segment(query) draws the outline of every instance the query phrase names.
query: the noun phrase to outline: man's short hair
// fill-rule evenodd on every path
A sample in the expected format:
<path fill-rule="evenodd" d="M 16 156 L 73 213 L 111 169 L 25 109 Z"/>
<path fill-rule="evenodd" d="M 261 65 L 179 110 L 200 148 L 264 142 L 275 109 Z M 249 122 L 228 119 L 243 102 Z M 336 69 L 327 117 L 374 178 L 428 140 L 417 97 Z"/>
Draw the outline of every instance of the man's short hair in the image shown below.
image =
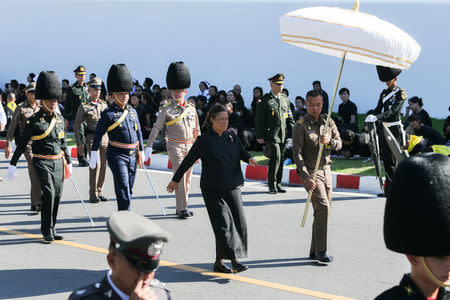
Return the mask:
<path fill-rule="evenodd" d="M 315 80 L 315 82 L 314 80 L 312 84 L 313 86 L 317 84 L 320 86 L 321 86 L 321 82 L 319 80 Z"/>
<path fill-rule="evenodd" d="M 413 122 L 415 121 L 422 122 L 422 121 L 419 115 L 415 113 L 414 113 L 410 115 L 407 120 L 409 122 Z"/>
<path fill-rule="evenodd" d="M 301 96 L 296 96 L 295 100 L 298 101 L 296 100 L 301 100 L 302 103 L 306 102 L 305 101 L 305 99 Z"/>
<path fill-rule="evenodd" d="M 95 73 L 91 73 L 90 76 L 97 77 Z"/>
<path fill-rule="evenodd" d="M 64 82 L 68 84 L 69 84 L 69 80 L 67 79 L 63 79 L 62 81 L 64 84 Z"/>
<path fill-rule="evenodd" d="M 350 96 L 350 92 L 349 89 L 348 89 L 344 87 L 345 88 L 341 88 L 339 91 L 339 95 L 344 94 L 342 93 L 347 92 Z"/>
<path fill-rule="evenodd" d="M 311 90 L 307 92 L 306 96 L 306 100 L 308 100 L 308 97 L 314 97 L 321 96 L 322 101 L 323 99 L 323 98 L 320 92 L 316 90 Z"/>

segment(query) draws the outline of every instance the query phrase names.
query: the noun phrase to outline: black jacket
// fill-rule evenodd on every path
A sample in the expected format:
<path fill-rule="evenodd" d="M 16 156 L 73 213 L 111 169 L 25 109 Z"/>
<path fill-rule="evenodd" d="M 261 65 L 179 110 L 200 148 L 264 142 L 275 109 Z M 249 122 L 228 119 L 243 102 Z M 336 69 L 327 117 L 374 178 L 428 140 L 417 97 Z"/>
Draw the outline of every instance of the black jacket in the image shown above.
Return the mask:
<path fill-rule="evenodd" d="M 224 132 L 221 137 L 214 130 L 209 130 L 198 138 L 183 161 L 172 179 L 174 182 L 179 182 L 186 171 L 200 158 L 202 162 L 202 171 L 200 183 L 201 188 L 207 189 L 224 190 L 234 189 L 242 186 L 244 181 L 241 169 L 240 160 L 248 162 L 251 157 L 249 153 L 244 148 L 239 138 L 233 132 Z"/>
<path fill-rule="evenodd" d="M 388 300 L 392 299 L 399 300 L 407 299 L 416 300 L 425 300 L 427 299 L 412 280 L 409 274 L 405 274 L 402 279 L 399 285 L 387 290 L 375 298 L 375 300 Z M 448 295 L 444 288 L 440 288 L 438 295 L 437 300 L 442 300 L 447 299 Z"/>

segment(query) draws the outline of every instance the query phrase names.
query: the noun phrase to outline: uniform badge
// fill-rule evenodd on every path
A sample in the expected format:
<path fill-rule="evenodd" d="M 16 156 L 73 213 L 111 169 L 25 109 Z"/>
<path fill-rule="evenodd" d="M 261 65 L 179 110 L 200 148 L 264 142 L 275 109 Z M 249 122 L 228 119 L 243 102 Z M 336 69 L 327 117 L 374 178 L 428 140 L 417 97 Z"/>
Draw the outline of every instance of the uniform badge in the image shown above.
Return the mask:
<path fill-rule="evenodd" d="M 402 90 L 401 97 L 404 101 L 405 100 L 407 99 L 407 95 L 405 90 Z"/>
<path fill-rule="evenodd" d="M 83 289 L 80 290 L 78 290 L 74 293 L 77 295 L 81 295 L 85 293 L 87 291 Z"/>
<path fill-rule="evenodd" d="M 274 116 L 274 111 L 272 109 L 272 116 Z"/>
<path fill-rule="evenodd" d="M 301 118 L 297 121 L 300 125 L 303 124 L 304 120 L 305 119 Z"/>

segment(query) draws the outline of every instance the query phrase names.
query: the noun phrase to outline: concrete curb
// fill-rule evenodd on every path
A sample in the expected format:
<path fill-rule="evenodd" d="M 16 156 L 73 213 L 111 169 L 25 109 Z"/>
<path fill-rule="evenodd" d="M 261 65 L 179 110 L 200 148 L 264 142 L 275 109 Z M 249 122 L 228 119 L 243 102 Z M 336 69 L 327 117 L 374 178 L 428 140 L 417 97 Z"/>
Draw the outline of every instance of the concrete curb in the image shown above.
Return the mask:
<path fill-rule="evenodd" d="M 366 176 L 332 173 L 333 188 L 344 189 L 348 189 L 352 191 L 357 191 L 372 194 L 377 194 L 381 192 L 377 178 L 373 176 Z M 267 181 L 267 166 L 258 166 L 254 167 L 245 163 L 241 163 L 242 172 L 246 180 L 261 181 Z M 144 163 L 147 167 L 151 166 L 152 169 L 163 170 L 172 170 L 172 165 L 167 155 L 161 154 L 153 154 L 151 158 Z M 302 186 L 301 179 L 296 175 L 296 169 L 284 167 L 283 170 L 283 178 L 282 182 L 287 185 Z M 195 163 L 193 169 L 193 174 L 201 174 L 201 163 Z M 68 147 L 72 158 L 77 158 L 77 147 Z M 0 149 L 4 149 L 5 145 L 5 141 L 0 139 Z"/>

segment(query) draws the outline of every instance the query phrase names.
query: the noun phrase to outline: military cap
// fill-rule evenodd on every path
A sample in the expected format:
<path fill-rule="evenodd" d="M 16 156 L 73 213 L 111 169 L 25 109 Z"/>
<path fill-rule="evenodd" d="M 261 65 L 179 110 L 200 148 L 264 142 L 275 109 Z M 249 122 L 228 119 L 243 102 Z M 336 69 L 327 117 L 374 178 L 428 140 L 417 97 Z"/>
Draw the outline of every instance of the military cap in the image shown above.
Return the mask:
<path fill-rule="evenodd" d="M 32 82 L 23 90 L 29 93 L 34 93 L 36 88 L 36 82 Z"/>
<path fill-rule="evenodd" d="M 401 73 L 401 69 L 399 69 L 387 67 L 377 65 L 376 67 L 378 76 L 380 81 L 385 82 L 389 81 L 395 78 Z"/>
<path fill-rule="evenodd" d="M 84 66 L 82 65 L 78 66 L 73 72 L 77 75 L 82 75 L 86 74 L 86 70 Z"/>
<path fill-rule="evenodd" d="M 284 74 L 281 74 L 279 73 L 268 79 L 270 81 L 273 83 L 279 84 L 283 84 L 284 82 L 285 77 Z"/>
<path fill-rule="evenodd" d="M 384 218 L 384 238 L 387 248 L 396 252 L 420 256 L 450 256 L 450 178 L 449 174 L 450 166 L 450 158 L 444 155 L 436 153 L 427 153 L 413 156 L 400 162 L 392 179 L 391 190 L 387 195 Z"/>
<path fill-rule="evenodd" d="M 113 64 L 110 68 L 108 73 L 107 82 L 108 92 L 112 93 L 117 92 L 131 92 L 133 89 L 134 83 L 130 72 L 128 68 L 125 64 Z"/>
<path fill-rule="evenodd" d="M 152 272 L 158 267 L 163 244 L 168 241 L 169 235 L 156 224 L 143 216 L 133 212 L 127 211 L 118 211 L 111 215 L 107 222 L 107 227 L 110 234 L 111 241 L 115 248 L 119 250 L 136 269 L 143 272 Z"/>
<path fill-rule="evenodd" d="M 189 70 L 183 61 L 178 62 L 172 62 L 169 66 L 166 76 L 166 81 L 168 89 L 172 90 L 185 89 L 189 88 L 191 83 L 191 78 Z"/>
<path fill-rule="evenodd" d="M 36 94 L 36 99 L 45 100 L 55 99 L 58 100 L 62 97 L 62 89 L 60 81 L 57 75 L 54 71 L 42 71 L 39 75 L 36 84 L 35 92 Z"/>
<path fill-rule="evenodd" d="M 102 84 L 102 80 L 98 77 L 95 77 L 87 83 L 88 86 L 95 89 L 101 89 Z"/>

